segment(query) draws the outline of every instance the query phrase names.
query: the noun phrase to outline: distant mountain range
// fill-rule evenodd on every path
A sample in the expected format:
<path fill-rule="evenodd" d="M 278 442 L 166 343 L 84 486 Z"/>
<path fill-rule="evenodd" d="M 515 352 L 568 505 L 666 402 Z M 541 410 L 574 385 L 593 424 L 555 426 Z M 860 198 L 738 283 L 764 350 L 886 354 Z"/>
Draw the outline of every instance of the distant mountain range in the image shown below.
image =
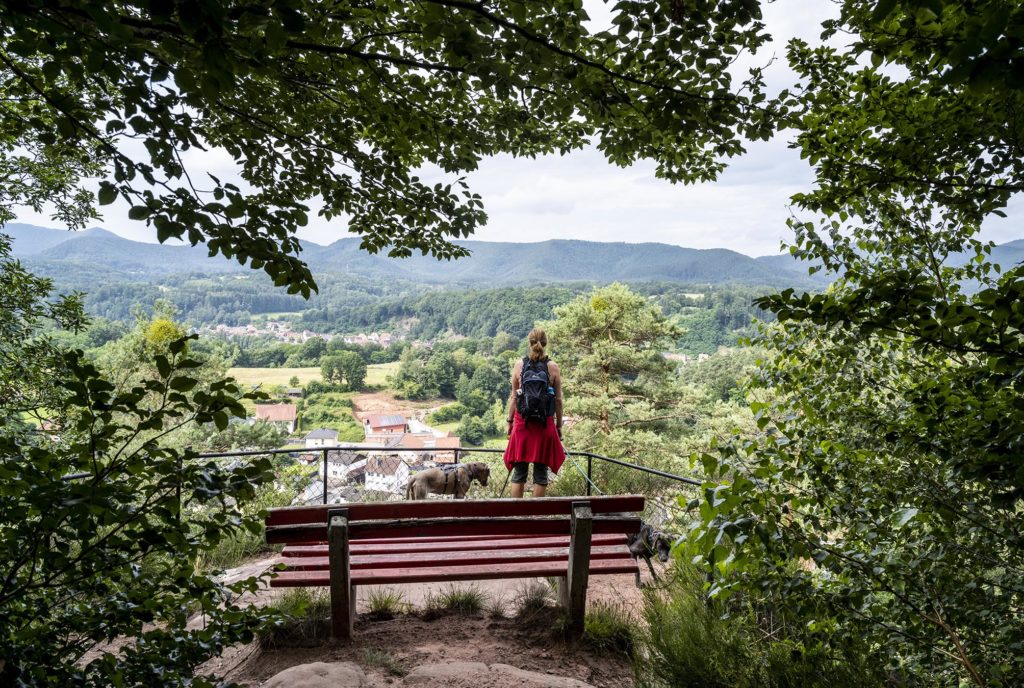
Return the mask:
<path fill-rule="evenodd" d="M 756 259 L 725 249 L 700 250 L 655 243 L 638 244 L 559 240 L 531 243 L 512 243 L 471 241 L 457 242 L 471 250 L 472 256 L 454 261 L 440 261 L 425 255 L 400 260 L 360 250 L 358 238 L 345 238 L 326 246 L 305 242 L 302 256 L 315 275 L 332 273 L 430 283 L 499 286 L 558 282 L 645 282 L 658 281 L 701 284 L 741 283 L 780 286 L 810 286 L 828 281 L 808 277 L 806 267 L 787 256 L 773 256 Z M 13 254 L 41 274 L 89 279 L 102 276 L 109 280 L 147 281 L 175 274 L 221 274 L 249 269 L 219 256 L 210 258 L 205 247 L 164 245 L 131 241 L 98 227 L 76 232 L 12 223 L 1 230 L 13 238 Z"/>
<path fill-rule="evenodd" d="M 471 250 L 472 256 L 454 261 L 439 261 L 428 256 L 394 259 L 361 251 L 358 238 L 344 238 L 325 247 L 305 241 L 303 257 L 315 275 L 336 273 L 373 278 L 456 285 L 499 286 L 559 282 L 645 282 L 660 281 L 693 284 L 743 283 L 774 286 L 819 287 L 830 281 L 827 275 L 808 276 L 807 265 L 785 254 L 754 258 L 726 249 L 694 249 L 659 243 L 608 243 L 573 240 L 553 240 L 535 243 L 511 243 L 472 241 L 457 242 Z M 209 257 L 206 247 L 164 245 L 131 241 L 98 227 L 75 233 L 13 222 L 0 230 L 13 238 L 13 254 L 39 273 L 69 278 L 71 272 L 85 280 L 95 277 L 145 282 L 175 274 L 219 274 L 250 270 L 221 256 Z M 1024 260 L 1024 239 L 997 246 L 993 251 L 993 261 L 1007 267 Z"/>

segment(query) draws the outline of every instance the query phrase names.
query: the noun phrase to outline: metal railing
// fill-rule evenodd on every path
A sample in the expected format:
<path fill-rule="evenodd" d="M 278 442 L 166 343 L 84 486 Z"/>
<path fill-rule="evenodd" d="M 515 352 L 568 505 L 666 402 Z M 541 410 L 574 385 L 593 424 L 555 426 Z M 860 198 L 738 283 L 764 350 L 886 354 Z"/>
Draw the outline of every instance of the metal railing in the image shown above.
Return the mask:
<path fill-rule="evenodd" d="M 456 465 L 464 455 L 476 453 L 503 454 L 505 450 L 496 448 L 481 448 L 461 447 L 452 449 L 446 448 L 418 448 L 396 447 L 384 448 L 379 445 L 335 445 L 331 446 L 298 449 L 253 450 L 203 453 L 197 454 L 198 458 L 233 458 L 237 457 L 286 454 L 290 455 L 320 453 L 322 457 L 323 503 L 328 504 L 329 459 L 331 452 L 363 452 L 384 455 L 404 453 L 427 454 L 453 453 Z M 589 452 L 567 452 L 567 457 L 585 458 L 587 467 L 585 477 L 587 497 L 592 495 L 594 462 L 595 460 L 676 481 L 693 486 L 700 486 L 702 481 L 692 478 L 678 475 L 634 463 Z"/>

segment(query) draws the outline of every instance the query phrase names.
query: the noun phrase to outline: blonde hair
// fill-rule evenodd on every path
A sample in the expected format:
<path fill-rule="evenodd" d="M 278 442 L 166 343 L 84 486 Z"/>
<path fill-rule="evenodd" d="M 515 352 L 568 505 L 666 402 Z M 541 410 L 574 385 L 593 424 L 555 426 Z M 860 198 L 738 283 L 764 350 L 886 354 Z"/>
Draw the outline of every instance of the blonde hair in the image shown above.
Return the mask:
<path fill-rule="evenodd" d="M 529 357 L 531 361 L 538 361 L 545 357 L 545 348 L 547 345 L 547 336 L 543 329 L 539 328 L 535 328 L 528 334 L 528 340 L 530 347 Z"/>

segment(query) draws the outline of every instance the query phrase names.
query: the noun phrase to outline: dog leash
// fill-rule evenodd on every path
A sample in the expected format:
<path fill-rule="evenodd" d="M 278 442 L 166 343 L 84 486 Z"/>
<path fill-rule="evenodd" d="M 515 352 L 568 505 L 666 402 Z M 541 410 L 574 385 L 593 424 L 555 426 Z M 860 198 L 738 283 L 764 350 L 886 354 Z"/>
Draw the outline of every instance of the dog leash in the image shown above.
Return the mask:
<path fill-rule="evenodd" d="M 604 493 L 587 475 L 572 456 L 570 452 L 565 448 L 564 441 L 560 440 L 561 444 L 567 458 L 571 461 L 573 465 L 580 474 L 584 481 L 590 485 L 593 490 L 597 492 L 598 495 L 604 495 Z"/>

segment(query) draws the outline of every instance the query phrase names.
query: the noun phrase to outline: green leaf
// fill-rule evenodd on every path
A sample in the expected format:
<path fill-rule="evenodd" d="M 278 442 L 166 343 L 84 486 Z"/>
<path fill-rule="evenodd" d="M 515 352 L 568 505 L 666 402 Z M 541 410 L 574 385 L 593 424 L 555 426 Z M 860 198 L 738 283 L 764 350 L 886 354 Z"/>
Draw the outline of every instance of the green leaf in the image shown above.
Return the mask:
<path fill-rule="evenodd" d="M 152 211 L 146 206 L 140 206 L 136 205 L 131 207 L 128 213 L 128 217 L 133 220 L 144 220 L 150 216 Z"/>
<path fill-rule="evenodd" d="M 906 508 L 896 512 L 896 527 L 902 527 L 919 513 L 918 508 Z"/>
<path fill-rule="evenodd" d="M 177 391 L 186 392 L 191 390 L 198 384 L 198 380 L 182 376 L 178 376 L 171 380 L 169 384 L 170 388 Z"/>
<path fill-rule="evenodd" d="M 112 184 L 108 182 L 101 182 L 98 194 L 98 200 L 101 205 L 108 205 L 114 202 L 118 195 L 117 188 Z"/>
<path fill-rule="evenodd" d="M 171 365 L 166 356 L 160 355 L 154 356 L 154 362 L 156 365 L 159 373 L 161 377 L 166 379 L 171 375 L 172 369 Z"/>

